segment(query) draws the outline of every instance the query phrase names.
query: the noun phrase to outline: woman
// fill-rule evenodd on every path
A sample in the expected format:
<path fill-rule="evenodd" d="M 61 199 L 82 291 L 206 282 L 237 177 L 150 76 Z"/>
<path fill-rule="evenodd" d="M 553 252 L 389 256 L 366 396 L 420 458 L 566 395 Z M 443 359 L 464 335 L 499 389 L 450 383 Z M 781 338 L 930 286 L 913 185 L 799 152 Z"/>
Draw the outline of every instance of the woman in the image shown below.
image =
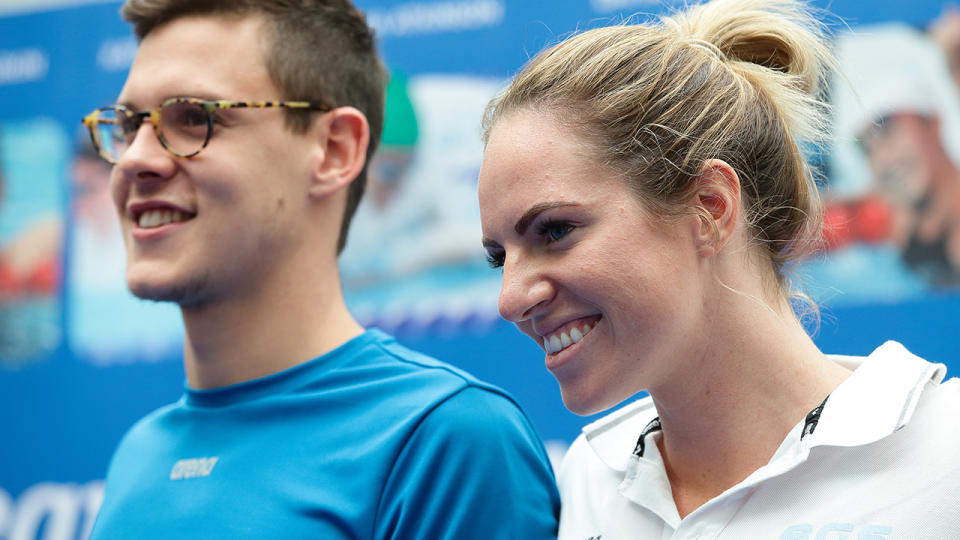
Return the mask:
<path fill-rule="evenodd" d="M 649 394 L 587 427 L 572 446 L 559 473 L 563 499 L 560 539 L 612 538 L 960 538 L 960 434 L 953 427 L 960 410 L 960 387 L 955 380 L 940 385 L 946 368 L 917 358 L 891 341 L 864 358 L 828 357 L 817 349 L 795 314 L 786 269 L 816 243 L 819 229 L 817 192 L 799 143 L 824 133 L 824 104 L 817 99 L 832 58 L 816 21 L 794 0 L 716 0 L 645 26 L 620 26 L 583 32 L 537 55 L 489 106 L 484 123 L 486 149 L 478 186 L 485 246 L 492 265 L 504 271 L 499 311 L 544 348 L 546 367 L 557 377 L 566 407 L 580 415 L 600 412 L 645 389 Z"/>

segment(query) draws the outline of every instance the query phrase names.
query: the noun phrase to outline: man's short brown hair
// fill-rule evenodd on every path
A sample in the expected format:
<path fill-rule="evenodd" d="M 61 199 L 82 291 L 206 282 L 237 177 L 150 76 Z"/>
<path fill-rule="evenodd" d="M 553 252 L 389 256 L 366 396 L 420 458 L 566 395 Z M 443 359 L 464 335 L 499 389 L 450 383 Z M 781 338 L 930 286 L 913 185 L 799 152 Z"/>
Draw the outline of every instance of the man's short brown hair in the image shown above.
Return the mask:
<path fill-rule="evenodd" d="M 281 93 L 281 99 L 322 102 L 333 107 L 354 106 L 365 115 L 370 127 L 370 141 L 366 154 L 366 164 L 370 163 L 380 138 L 382 128 L 386 71 L 377 53 L 372 29 L 367 25 L 365 16 L 348 0 L 127 0 L 121 10 L 123 18 L 134 25 L 134 33 L 141 40 L 158 26 L 182 17 L 194 15 L 242 16 L 261 15 L 268 21 L 267 48 L 265 63 L 272 80 Z M 368 168 L 367 164 L 348 189 L 347 200 L 336 251 L 340 253 L 345 245 L 349 225 L 365 189 Z M 310 112 L 287 109 L 287 125 L 296 132 L 305 132 L 310 124 Z"/>

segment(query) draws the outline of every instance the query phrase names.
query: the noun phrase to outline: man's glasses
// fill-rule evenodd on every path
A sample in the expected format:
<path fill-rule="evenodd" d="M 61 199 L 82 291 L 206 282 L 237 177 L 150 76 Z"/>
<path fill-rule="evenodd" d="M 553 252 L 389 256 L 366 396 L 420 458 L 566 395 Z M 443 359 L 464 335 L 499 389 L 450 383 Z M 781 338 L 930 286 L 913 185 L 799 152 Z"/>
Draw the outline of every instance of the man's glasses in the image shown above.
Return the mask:
<path fill-rule="evenodd" d="M 218 109 L 241 108 L 288 108 L 328 112 L 332 108 L 326 104 L 301 101 L 232 101 L 224 100 L 210 101 L 193 98 L 176 97 L 165 100 L 156 110 L 136 112 L 120 104 L 97 109 L 83 118 L 83 124 L 89 129 L 93 143 L 100 156 L 111 164 L 116 164 L 132 143 L 143 122 L 149 119 L 162 146 L 176 156 L 187 158 L 195 156 L 207 146 L 214 132 L 214 112 Z"/>

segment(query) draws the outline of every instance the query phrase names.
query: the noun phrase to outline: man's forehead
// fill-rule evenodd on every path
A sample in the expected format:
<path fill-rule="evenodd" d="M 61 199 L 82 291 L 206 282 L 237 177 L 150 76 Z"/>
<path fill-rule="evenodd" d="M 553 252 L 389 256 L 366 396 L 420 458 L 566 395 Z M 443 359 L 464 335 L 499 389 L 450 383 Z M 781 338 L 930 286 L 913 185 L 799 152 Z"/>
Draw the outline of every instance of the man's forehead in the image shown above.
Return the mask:
<path fill-rule="evenodd" d="M 118 98 L 118 102 L 141 107 L 154 106 L 169 97 L 193 97 L 205 99 L 272 99 L 277 96 L 265 65 L 261 47 L 262 35 L 262 22 L 260 17 L 252 16 L 191 15 L 175 19 L 153 29 L 141 42 L 124 86 Z"/>

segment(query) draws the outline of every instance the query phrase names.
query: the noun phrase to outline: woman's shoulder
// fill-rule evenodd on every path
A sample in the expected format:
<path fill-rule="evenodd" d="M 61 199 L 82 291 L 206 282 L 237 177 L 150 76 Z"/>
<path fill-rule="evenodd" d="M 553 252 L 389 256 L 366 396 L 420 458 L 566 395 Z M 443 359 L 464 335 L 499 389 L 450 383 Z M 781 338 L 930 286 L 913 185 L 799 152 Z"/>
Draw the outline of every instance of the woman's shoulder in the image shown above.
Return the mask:
<path fill-rule="evenodd" d="M 960 431 L 947 427 L 953 425 L 960 416 L 960 378 L 952 377 L 939 383 L 930 380 L 926 383 L 922 394 L 917 400 L 916 408 L 911 420 L 911 424 L 917 424 L 916 432 L 938 436 L 946 436 L 953 442 L 954 448 L 960 450 Z M 941 441 L 945 443 L 949 441 Z"/>

